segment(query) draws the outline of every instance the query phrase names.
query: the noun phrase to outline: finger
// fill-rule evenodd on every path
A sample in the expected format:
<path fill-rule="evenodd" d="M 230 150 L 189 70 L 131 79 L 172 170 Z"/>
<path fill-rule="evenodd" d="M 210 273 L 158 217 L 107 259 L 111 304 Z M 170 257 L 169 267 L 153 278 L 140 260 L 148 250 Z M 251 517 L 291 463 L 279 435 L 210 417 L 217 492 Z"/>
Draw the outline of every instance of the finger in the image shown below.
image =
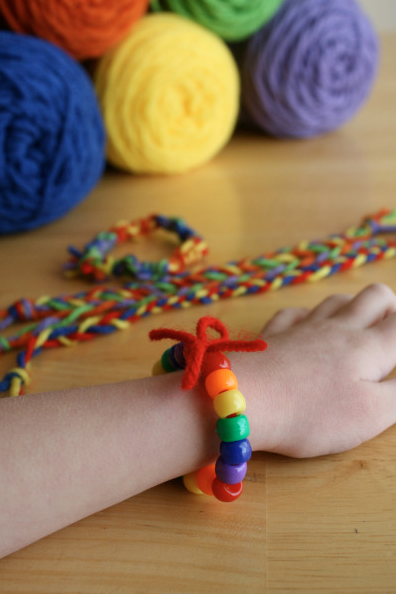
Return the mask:
<path fill-rule="evenodd" d="M 272 335 L 277 334 L 290 328 L 302 320 L 306 318 L 310 310 L 307 308 L 290 307 L 290 308 L 281 309 L 266 323 L 261 333 L 263 335 L 267 337 Z"/>
<path fill-rule="evenodd" d="M 324 300 L 312 310 L 307 319 L 314 320 L 321 320 L 326 319 L 337 313 L 339 310 L 352 300 L 353 296 L 344 294 L 335 294 L 337 295 L 332 295 Z"/>
<path fill-rule="evenodd" d="M 367 328 L 372 326 L 396 311 L 396 297 L 392 290 L 386 285 L 379 283 L 375 283 L 365 288 L 334 315 L 338 320 L 351 326 L 359 328 Z"/>

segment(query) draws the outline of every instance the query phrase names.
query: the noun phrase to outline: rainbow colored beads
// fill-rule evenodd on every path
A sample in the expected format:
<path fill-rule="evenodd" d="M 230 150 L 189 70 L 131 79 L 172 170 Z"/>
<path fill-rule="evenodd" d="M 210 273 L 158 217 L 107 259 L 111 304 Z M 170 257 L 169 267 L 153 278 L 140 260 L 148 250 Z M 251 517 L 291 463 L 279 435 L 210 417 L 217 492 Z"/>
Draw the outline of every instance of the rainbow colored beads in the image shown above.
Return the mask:
<path fill-rule="evenodd" d="M 226 356 L 219 352 L 212 352 L 205 355 L 201 368 L 201 373 L 208 396 L 213 400 L 214 409 L 219 419 L 217 423 L 217 432 L 220 439 L 220 454 L 216 462 L 197 471 L 184 476 L 183 481 L 186 489 L 195 494 L 205 494 L 214 497 L 223 502 L 230 502 L 236 500 L 241 494 L 243 490 L 243 482 L 247 469 L 247 462 L 250 458 L 252 453 L 251 445 L 247 438 L 250 431 L 248 419 L 243 413 L 246 409 L 246 402 L 244 396 L 238 389 L 237 379 Z M 155 374 L 175 371 L 184 368 L 186 364 L 183 352 L 183 343 L 178 343 L 165 351 L 160 360 L 155 365 L 153 370 Z"/>
<path fill-rule="evenodd" d="M 243 490 L 243 482 L 247 469 L 247 461 L 251 456 L 251 447 L 247 438 L 250 431 L 248 420 L 243 413 L 246 409 L 246 402 L 243 394 L 239 391 L 237 378 L 218 353 L 206 353 L 202 367 L 202 373 L 208 395 L 213 399 L 214 410 L 219 417 L 217 424 L 217 432 L 221 440 L 220 449 L 220 455 L 216 462 L 214 470 L 215 477 L 212 484 L 213 495 L 222 502 L 231 502 L 238 498 Z"/>
<path fill-rule="evenodd" d="M 237 378 L 231 370 L 230 360 L 220 351 L 256 352 L 265 350 L 268 345 L 263 339 L 247 340 L 230 340 L 227 328 L 218 320 L 209 316 L 204 316 L 198 320 L 195 335 L 188 332 L 163 328 L 150 331 L 149 336 L 153 341 L 168 338 L 180 341 L 173 347 L 164 352 L 160 362 L 154 366 L 154 372 L 159 373 L 184 368 L 184 372 L 181 384 L 182 389 L 188 390 L 196 386 L 200 376 L 204 383 L 207 394 L 213 401 L 214 410 L 219 418 L 216 431 L 221 441 L 220 454 L 216 462 L 184 477 L 184 486 L 193 493 L 210 495 L 223 502 L 231 502 L 238 498 L 243 490 L 243 482 L 247 469 L 247 461 L 251 458 L 252 448 L 247 438 L 250 432 L 249 422 L 245 414 L 246 402 L 243 394 L 239 391 Z M 209 329 L 216 331 L 219 337 L 212 339 L 208 333 Z"/>

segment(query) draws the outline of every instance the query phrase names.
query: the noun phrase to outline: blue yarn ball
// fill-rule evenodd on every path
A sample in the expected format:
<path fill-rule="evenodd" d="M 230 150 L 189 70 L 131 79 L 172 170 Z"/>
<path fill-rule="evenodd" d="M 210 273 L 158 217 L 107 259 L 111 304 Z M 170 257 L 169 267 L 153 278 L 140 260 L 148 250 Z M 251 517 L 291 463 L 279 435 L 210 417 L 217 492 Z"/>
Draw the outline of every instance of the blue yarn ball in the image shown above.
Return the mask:
<path fill-rule="evenodd" d="M 64 215 L 87 195 L 102 175 L 105 163 L 105 133 L 101 115 L 91 81 L 82 66 L 53 44 L 37 38 L 0 30 L 0 233 L 10 233 L 32 229 L 55 220 Z"/>

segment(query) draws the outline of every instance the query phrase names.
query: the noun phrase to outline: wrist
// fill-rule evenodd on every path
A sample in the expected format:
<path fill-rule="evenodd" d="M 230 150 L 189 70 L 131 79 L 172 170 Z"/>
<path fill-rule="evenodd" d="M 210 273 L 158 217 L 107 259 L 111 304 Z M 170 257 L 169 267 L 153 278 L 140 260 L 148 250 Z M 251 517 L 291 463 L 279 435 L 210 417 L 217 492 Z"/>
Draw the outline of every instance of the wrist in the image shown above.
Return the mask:
<path fill-rule="evenodd" d="M 240 391 L 244 394 L 247 404 L 247 412 L 249 419 L 251 431 L 249 439 L 251 443 L 253 451 L 276 451 L 281 441 L 280 431 L 281 423 L 279 416 L 279 406 L 277 406 L 277 393 L 276 368 L 269 352 L 270 351 L 251 353 L 236 353 L 231 355 L 230 359 L 238 379 Z"/>

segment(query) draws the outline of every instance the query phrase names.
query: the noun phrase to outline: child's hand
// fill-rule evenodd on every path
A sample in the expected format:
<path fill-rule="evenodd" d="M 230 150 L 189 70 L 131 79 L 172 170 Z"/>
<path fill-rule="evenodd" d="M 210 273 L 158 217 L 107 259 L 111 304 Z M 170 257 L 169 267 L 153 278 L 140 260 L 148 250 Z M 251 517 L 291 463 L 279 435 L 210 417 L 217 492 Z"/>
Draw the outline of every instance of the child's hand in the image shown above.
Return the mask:
<path fill-rule="evenodd" d="M 267 351 L 246 357 L 245 362 L 249 367 L 249 382 L 255 394 L 263 394 L 259 402 L 255 402 L 259 412 L 258 419 L 253 421 L 252 433 L 258 430 L 261 440 L 254 447 L 296 457 L 310 457 L 348 450 L 370 439 L 396 423 L 396 379 L 384 379 L 392 371 L 396 363 L 396 296 L 386 285 L 372 284 L 354 298 L 344 295 L 335 295 L 325 300 L 311 311 L 292 308 L 280 311 L 267 323 L 262 332 L 263 336 L 268 343 Z"/>

